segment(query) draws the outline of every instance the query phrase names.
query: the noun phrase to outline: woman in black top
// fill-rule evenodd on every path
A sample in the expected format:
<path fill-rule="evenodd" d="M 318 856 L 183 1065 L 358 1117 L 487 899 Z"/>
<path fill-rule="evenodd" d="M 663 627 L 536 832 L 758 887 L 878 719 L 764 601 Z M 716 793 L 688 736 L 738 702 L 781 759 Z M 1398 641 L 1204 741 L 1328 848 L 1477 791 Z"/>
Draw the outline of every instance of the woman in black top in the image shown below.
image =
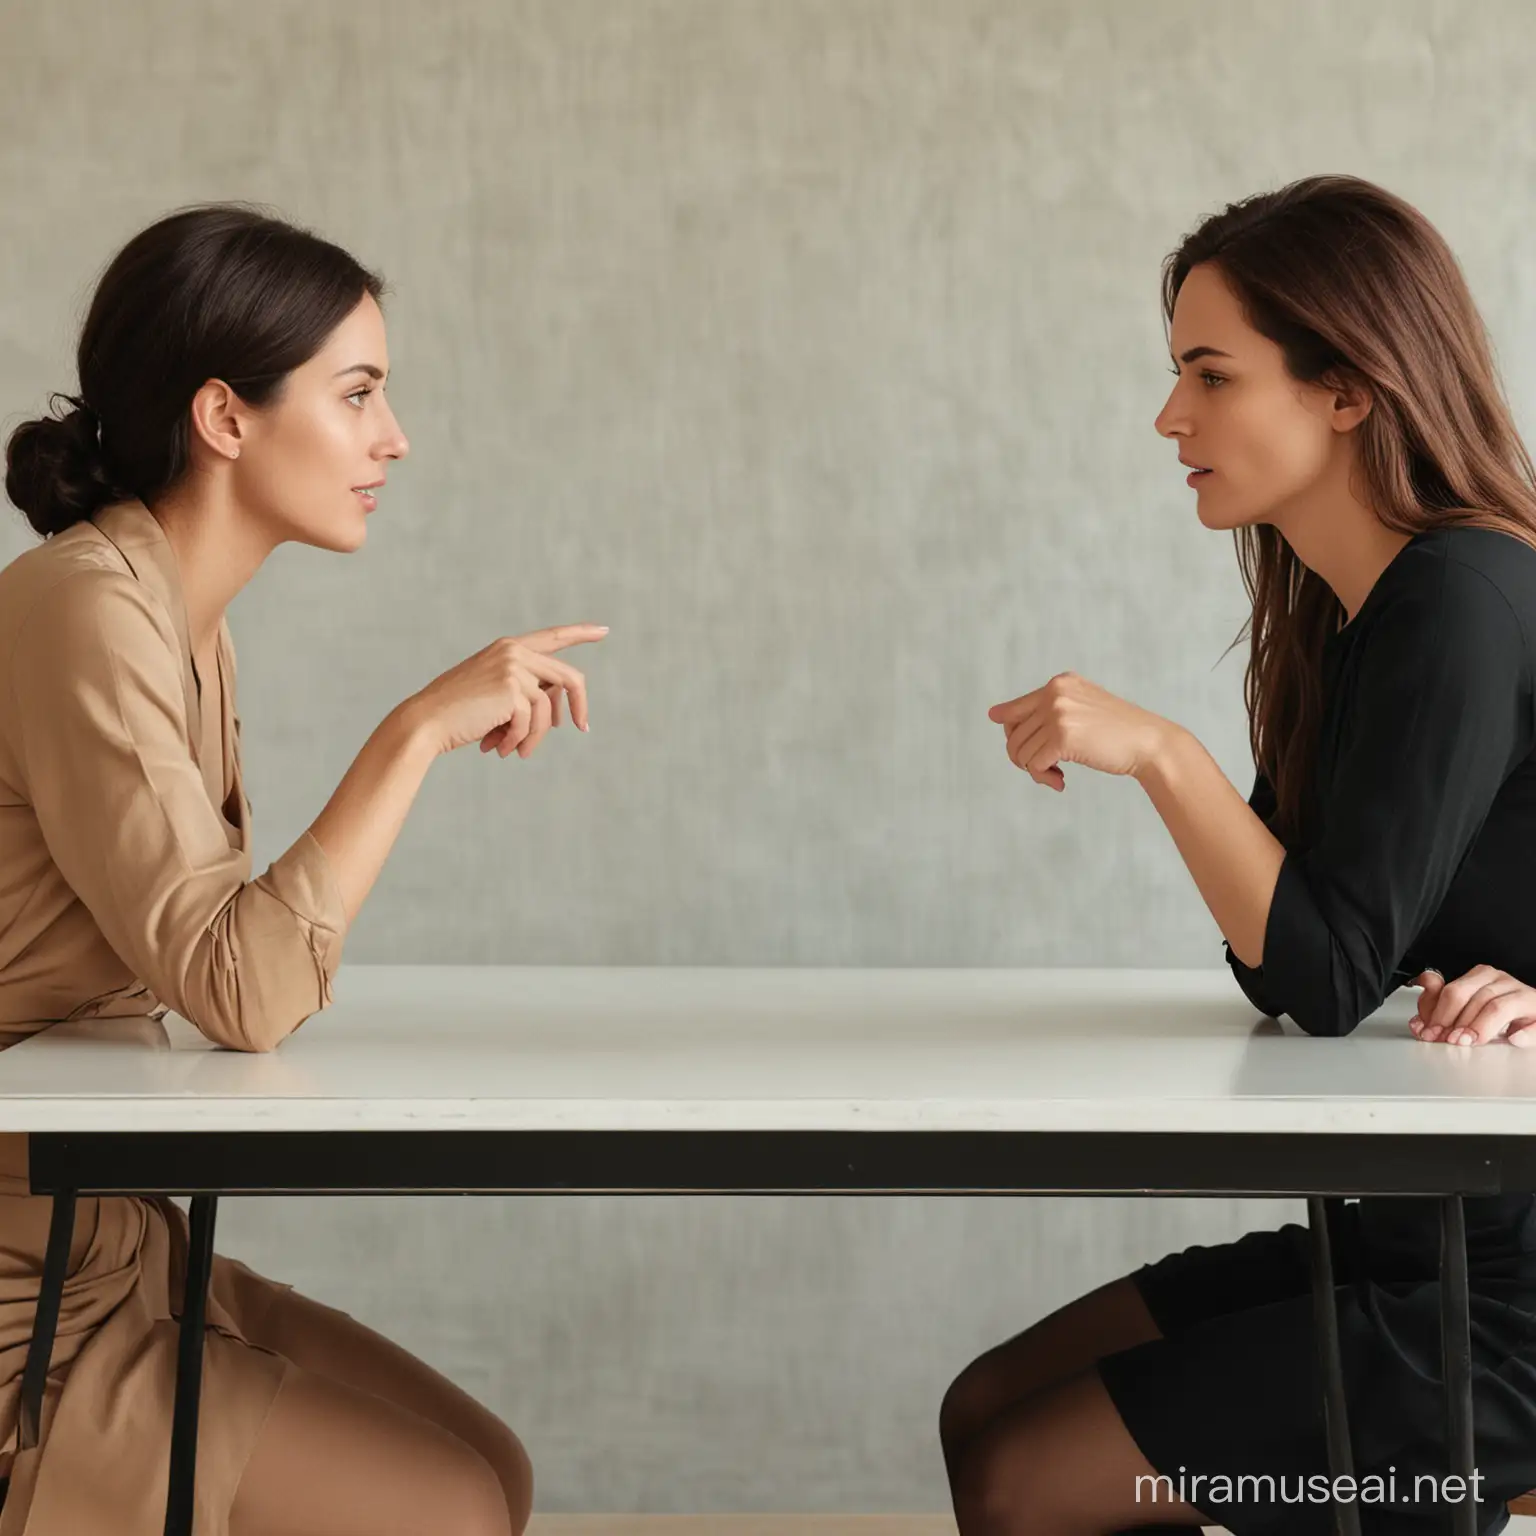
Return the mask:
<path fill-rule="evenodd" d="M 1013 763 L 1060 792 L 1063 762 L 1136 777 L 1163 818 L 1226 940 L 1227 961 L 1252 1004 L 1317 1036 L 1345 1035 L 1405 983 L 1423 988 L 1412 1032 L 1426 1047 L 1536 1044 L 1536 928 L 1529 891 L 1536 850 L 1536 480 L 1500 391 L 1482 325 L 1453 255 L 1422 215 L 1398 198 L 1353 177 L 1315 177 L 1226 208 L 1191 234 L 1165 264 L 1164 303 L 1177 382 L 1156 424 L 1190 468 L 1202 524 L 1234 531 L 1252 612 L 1245 692 L 1257 777 L 1247 802 L 1191 734 L 1069 673 L 994 710 Z M 939 1425 L 961 1536 L 1223 1525 L 1240 1536 L 1329 1530 L 1327 1463 L 1315 1364 L 1305 1229 L 1293 1224 L 1172 1254 L 1081 1297 L 971 1364 L 946 1394 Z M 1432 1201 L 1370 1198 L 1345 1204 L 1335 1237 L 1338 1307 L 1363 1531 L 1443 1531 L 1450 1506 L 1413 1495 L 1415 1472 L 1443 1474 L 1437 1214 Z M 1506 1500 L 1536 1484 L 1536 1197 L 1468 1199 L 1478 1518 L 1484 1533 L 1503 1528 Z M 1171 1479 L 1154 1502 L 1151 1476 Z"/>

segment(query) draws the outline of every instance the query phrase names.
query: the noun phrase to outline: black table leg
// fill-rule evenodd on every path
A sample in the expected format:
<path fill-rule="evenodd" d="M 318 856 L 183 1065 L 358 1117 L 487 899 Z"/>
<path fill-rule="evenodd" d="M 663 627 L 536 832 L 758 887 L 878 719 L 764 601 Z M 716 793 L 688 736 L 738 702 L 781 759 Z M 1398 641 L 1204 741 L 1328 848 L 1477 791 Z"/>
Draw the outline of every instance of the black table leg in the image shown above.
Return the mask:
<path fill-rule="evenodd" d="M 189 1251 L 178 1342 L 178 1358 L 170 1451 L 165 1536 L 192 1536 L 199 1407 L 207 1297 L 213 1257 L 216 1196 L 194 1196 L 191 1202 Z"/>
<path fill-rule="evenodd" d="M 1468 1277 L 1465 1234 L 1465 1214 L 1461 1195 L 1442 1197 L 1440 1204 L 1441 1226 L 1440 1271 L 1442 1368 L 1449 1472 L 1462 1478 L 1463 1498 L 1451 1506 L 1451 1536 L 1476 1536 L 1478 1525 L 1477 1487 L 1472 1481 L 1475 1464 Z"/>
<path fill-rule="evenodd" d="M 33 1330 L 23 1374 L 19 1407 L 18 1450 L 34 1448 L 39 1440 L 42 1406 L 61 1305 L 76 1212 L 76 1195 L 72 1192 L 60 1192 L 52 1197 L 51 1218 Z"/>
<path fill-rule="evenodd" d="M 1323 1395 L 1323 1413 L 1330 1478 L 1353 1477 L 1353 1463 L 1341 1355 L 1327 1216 L 1329 1199 L 1319 1196 L 1308 1197 L 1308 1209 L 1314 1322 Z M 1353 1498 L 1334 1502 L 1334 1525 L 1337 1536 L 1360 1536 L 1359 1505 Z"/>

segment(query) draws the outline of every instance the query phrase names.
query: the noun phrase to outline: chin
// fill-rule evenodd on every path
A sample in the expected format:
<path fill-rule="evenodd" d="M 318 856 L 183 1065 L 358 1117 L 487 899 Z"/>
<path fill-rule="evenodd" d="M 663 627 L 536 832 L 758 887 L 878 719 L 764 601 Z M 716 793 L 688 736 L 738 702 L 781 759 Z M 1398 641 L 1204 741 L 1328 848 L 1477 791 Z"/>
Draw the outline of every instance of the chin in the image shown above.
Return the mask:
<path fill-rule="evenodd" d="M 330 526 L 307 528 L 298 535 L 299 541 L 315 548 L 338 553 L 351 553 L 361 548 L 367 540 L 367 514 L 360 512 L 350 525 L 339 522 Z"/>
<path fill-rule="evenodd" d="M 1230 509 L 1225 509 L 1205 503 L 1197 504 L 1197 516 L 1204 527 L 1213 531 L 1231 531 L 1261 520 L 1263 518 L 1241 513 L 1234 514 Z"/>

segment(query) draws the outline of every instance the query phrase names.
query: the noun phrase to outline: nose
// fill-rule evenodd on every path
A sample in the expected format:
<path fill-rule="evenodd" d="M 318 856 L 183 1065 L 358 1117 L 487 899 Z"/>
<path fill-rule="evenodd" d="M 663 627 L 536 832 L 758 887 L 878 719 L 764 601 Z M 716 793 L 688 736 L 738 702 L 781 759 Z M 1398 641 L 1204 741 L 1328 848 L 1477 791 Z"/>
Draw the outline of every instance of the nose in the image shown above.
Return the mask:
<path fill-rule="evenodd" d="M 1188 414 L 1181 402 L 1181 392 L 1177 383 L 1154 421 L 1155 430 L 1164 437 L 1172 437 L 1182 434 L 1187 435 L 1189 430 Z"/>
<path fill-rule="evenodd" d="M 388 424 L 389 430 L 380 449 L 380 456 L 398 460 L 408 455 L 410 446 L 392 410 L 386 406 L 388 413 Z"/>

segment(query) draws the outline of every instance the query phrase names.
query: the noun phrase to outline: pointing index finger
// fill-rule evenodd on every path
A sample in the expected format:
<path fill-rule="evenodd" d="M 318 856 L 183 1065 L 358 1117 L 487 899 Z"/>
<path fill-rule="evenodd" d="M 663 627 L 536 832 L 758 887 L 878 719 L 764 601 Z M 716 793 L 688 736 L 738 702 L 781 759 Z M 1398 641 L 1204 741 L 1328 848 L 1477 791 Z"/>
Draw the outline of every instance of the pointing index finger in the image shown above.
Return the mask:
<path fill-rule="evenodd" d="M 521 643 L 532 650 L 547 654 L 573 645 L 593 643 L 604 638 L 609 632 L 608 626 L 584 624 L 557 626 L 534 632 L 522 638 Z"/>
<path fill-rule="evenodd" d="M 988 712 L 989 718 L 998 723 L 1010 724 L 1020 719 L 1027 710 L 1033 695 L 1027 694 L 1014 699 L 994 705 Z"/>

